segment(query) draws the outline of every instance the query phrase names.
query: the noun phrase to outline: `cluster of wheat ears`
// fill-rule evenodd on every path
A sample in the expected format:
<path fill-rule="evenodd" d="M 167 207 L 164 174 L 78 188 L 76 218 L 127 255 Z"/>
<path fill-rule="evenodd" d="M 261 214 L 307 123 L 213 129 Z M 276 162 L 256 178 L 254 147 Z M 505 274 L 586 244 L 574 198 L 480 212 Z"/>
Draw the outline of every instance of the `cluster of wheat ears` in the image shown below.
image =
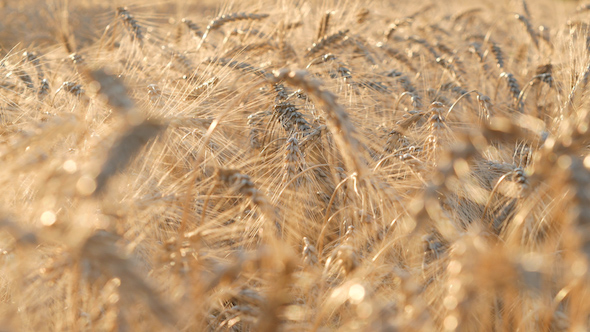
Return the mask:
<path fill-rule="evenodd" d="M 588 93 L 590 74 L 590 5 L 553 1 L 445 1 L 252 1 L 223 5 L 212 2 L 155 2 L 137 6 L 88 0 L 78 2 L 22 0 L 0 3 L 0 184 L 0 331 L 584 331 L 590 328 L 590 101 Z"/>

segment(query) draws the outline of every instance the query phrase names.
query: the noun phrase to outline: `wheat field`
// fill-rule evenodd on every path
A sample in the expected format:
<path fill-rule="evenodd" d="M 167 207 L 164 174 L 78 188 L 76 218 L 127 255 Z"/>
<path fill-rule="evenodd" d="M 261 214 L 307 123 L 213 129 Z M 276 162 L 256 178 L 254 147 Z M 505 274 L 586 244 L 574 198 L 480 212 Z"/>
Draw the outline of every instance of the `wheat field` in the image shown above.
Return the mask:
<path fill-rule="evenodd" d="M 590 329 L 590 98 L 590 3 L 551 0 L 413 1 L 355 0 L 195 1 L 0 0 L 0 226 L 0 331 L 586 331 Z"/>

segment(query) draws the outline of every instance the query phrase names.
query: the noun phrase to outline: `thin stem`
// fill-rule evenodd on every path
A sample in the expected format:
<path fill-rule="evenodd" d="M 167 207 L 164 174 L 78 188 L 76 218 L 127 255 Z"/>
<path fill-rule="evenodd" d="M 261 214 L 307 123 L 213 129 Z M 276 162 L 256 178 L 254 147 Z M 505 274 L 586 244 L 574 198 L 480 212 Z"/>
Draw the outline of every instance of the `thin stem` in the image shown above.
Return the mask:
<path fill-rule="evenodd" d="M 463 94 L 453 103 L 449 109 L 446 114 L 446 117 L 448 117 L 448 116 L 454 108 L 458 103 L 461 100 L 466 96 L 474 92 L 479 92 L 476 90 L 472 90 Z"/>
<path fill-rule="evenodd" d="M 323 219 L 323 222 L 321 231 L 318 237 L 318 247 L 317 245 L 318 253 L 318 259 L 321 259 L 323 248 L 323 237 L 329 220 L 330 212 L 332 206 L 334 202 L 336 194 L 338 191 L 338 189 L 342 187 L 354 174 L 348 176 L 339 183 L 334 190 L 327 207 L 325 215 Z"/>

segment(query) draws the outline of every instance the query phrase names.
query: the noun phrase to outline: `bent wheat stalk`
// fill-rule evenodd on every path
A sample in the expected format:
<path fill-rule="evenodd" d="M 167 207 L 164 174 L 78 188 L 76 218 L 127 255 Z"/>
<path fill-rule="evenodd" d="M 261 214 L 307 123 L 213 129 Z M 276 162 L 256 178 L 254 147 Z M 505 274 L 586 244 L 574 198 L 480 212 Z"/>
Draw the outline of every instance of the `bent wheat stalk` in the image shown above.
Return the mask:
<path fill-rule="evenodd" d="M 328 91 L 321 88 L 321 83 L 315 79 L 310 79 L 307 71 L 292 71 L 288 69 L 284 69 L 274 73 L 274 76 L 269 77 L 269 81 L 274 84 L 278 83 L 284 80 L 293 85 L 300 87 L 307 93 L 318 99 L 326 108 L 328 126 L 336 138 L 344 158 L 347 163 L 361 178 L 367 174 L 367 168 L 365 164 L 356 153 L 349 153 L 352 151 L 360 151 L 360 144 L 352 135 L 355 131 L 354 127 L 350 122 L 348 115 L 344 109 L 336 101 L 336 95 Z"/>

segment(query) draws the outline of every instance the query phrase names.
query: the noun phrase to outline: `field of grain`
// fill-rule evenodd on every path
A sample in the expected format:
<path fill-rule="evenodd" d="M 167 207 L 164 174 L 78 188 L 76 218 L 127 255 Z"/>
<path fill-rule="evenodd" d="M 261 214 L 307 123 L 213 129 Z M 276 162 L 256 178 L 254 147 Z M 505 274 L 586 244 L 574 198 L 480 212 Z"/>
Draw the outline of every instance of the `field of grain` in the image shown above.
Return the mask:
<path fill-rule="evenodd" d="M 590 42 L 590 4 L 555 0 L 409 1 L 360 0 L 192 1 L 0 0 L 0 282 L 0 331 L 585 331 L 590 329 Z"/>

